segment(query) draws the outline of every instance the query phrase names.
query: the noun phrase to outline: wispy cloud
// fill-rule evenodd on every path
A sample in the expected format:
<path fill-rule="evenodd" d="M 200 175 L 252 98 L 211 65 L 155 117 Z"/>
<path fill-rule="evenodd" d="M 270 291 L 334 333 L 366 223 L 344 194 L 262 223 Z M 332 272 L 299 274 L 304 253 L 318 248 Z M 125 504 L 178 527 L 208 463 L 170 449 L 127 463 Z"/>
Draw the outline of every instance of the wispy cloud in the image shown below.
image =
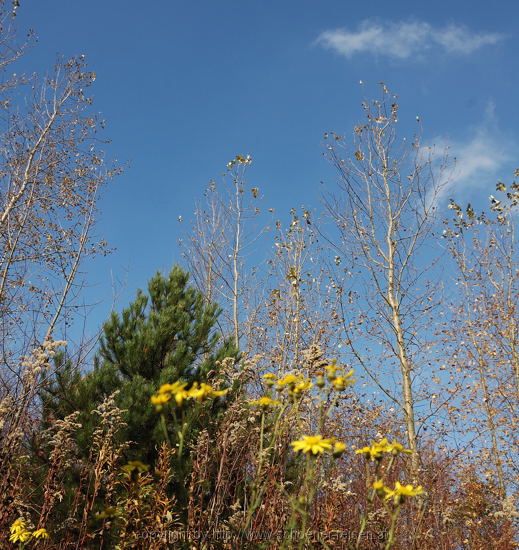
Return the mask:
<path fill-rule="evenodd" d="M 440 196 L 436 197 L 436 201 L 446 200 L 451 197 L 469 196 L 474 189 L 487 189 L 492 188 L 498 180 L 506 177 L 515 158 L 514 153 L 517 149 L 517 143 L 503 133 L 498 127 L 493 110 L 493 105 L 489 104 L 483 122 L 471 130 L 471 137 L 464 141 L 455 141 L 440 137 L 433 140 L 435 151 L 440 152 L 444 150 L 448 150 L 448 155 L 453 161 L 452 169 L 445 173 Z"/>
<path fill-rule="evenodd" d="M 448 53 L 457 54 L 469 54 L 485 46 L 494 45 L 504 38 L 503 34 L 486 32 L 474 32 L 464 26 L 451 24 L 444 27 L 434 27 L 428 23 L 419 21 L 404 22 L 380 23 L 367 20 L 361 23 L 357 30 L 339 29 L 325 31 L 317 39 L 317 43 L 342 55 L 349 58 L 361 53 L 367 53 L 399 59 L 422 56 L 427 51 L 438 48 Z"/>

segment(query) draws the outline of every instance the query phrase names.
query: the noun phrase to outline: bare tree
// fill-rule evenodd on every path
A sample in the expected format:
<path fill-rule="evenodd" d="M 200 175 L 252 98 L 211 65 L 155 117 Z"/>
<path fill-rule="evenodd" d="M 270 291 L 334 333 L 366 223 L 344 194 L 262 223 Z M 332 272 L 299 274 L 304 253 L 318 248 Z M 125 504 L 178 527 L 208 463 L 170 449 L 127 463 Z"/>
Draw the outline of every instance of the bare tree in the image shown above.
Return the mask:
<path fill-rule="evenodd" d="M 330 277 L 327 262 L 327 251 L 322 245 L 316 226 L 317 221 L 309 210 L 303 207 L 299 210 L 291 208 L 289 221 L 284 225 L 281 220 L 275 222 L 276 230 L 274 237 L 274 252 L 268 262 L 267 282 L 269 295 L 262 312 L 260 325 L 266 329 L 258 350 L 268 357 L 276 370 L 283 371 L 301 367 L 309 350 L 319 348 L 324 355 L 335 357 L 343 327 L 339 315 L 339 290 Z"/>
<path fill-rule="evenodd" d="M 68 314 L 80 286 L 77 276 L 81 261 L 86 256 L 105 250 L 105 242 L 92 240 L 92 229 L 100 186 L 116 172 L 104 166 L 103 154 L 97 148 L 97 129 L 99 121 L 90 111 L 91 101 L 85 93 L 95 78 L 95 73 L 86 71 L 84 58 L 58 64 L 53 75 L 40 84 L 32 82 L 30 100 L 23 106 L 9 106 L 4 119 L 4 131 L 0 137 L 0 170 L 2 175 L 0 194 L 0 333 L 2 373 L 2 384 L 10 384 L 11 380 L 7 373 L 16 376 L 20 358 L 44 340 L 51 338 L 60 318 Z"/>
<path fill-rule="evenodd" d="M 514 439 L 518 424 L 517 407 L 519 396 L 519 268 L 517 262 L 516 225 L 516 213 L 519 203 L 519 184 L 514 182 L 508 187 L 500 181 L 495 192 L 499 197 L 490 196 L 490 213 L 477 215 L 470 204 L 463 209 L 453 201 L 449 204 L 456 216 L 444 232 L 448 244 L 458 270 L 458 286 L 462 292 L 456 307 L 449 336 L 454 343 L 454 360 L 458 368 L 464 390 L 462 403 L 455 411 L 456 419 L 467 433 L 475 434 L 474 445 L 481 456 L 479 463 L 484 466 L 484 474 L 488 476 L 488 464 L 492 464 L 500 495 L 504 499 L 508 488 L 516 484 L 518 467 L 516 452 L 517 443 Z"/>
<path fill-rule="evenodd" d="M 2 494 L 7 494 L 16 473 L 16 455 L 22 441 L 33 428 L 35 397 L 53 370 L 52 356 L 60 345 L 58 329 L 71 323 L 77 307 L 77 298 L 83 285 L 80 270 L 84 258 L 107 251 L 105 242 L 96 238 L 93 232 L 100 187 L 120 170 L 106 165 L 98 132 L 104 123 L 92 109 L 88 89 L 95 79 L 95 73 L 87 70 L 83 56 L 66 61 L 59 61 L 50 75 L 41 79 L 35 76 L 28 79 L 9 75 L 12 64 L 23 54 L 24 46 L 17 47 L 10 13 L 4 2 L 0 2 L 1 39 L 0 44 L 0 68 L 4 77 L 0 90 L 0 281 L 0 439 L 2 473 Z M 0 517 L 4 511 L 0 504 Z"/>
<path fill-rule="evenodd" d="M 253 203 L 259 198 L 259 188 L 247 186 L 246 172 L 252 161 L 250 156 L 238 155 L 227 164 L 227 171 L 221 185 L 211 182 L 204 194 L 205 202 L 197 204 L 192 232 L 181 244 L 184 250 L 183 255 L 196 285 L 204 294 L 208 301 L 215 301 L 223 307 L 223 319 L 219 322 L 223 333 L 231 335 L 237 347 L 247 348 L 248 343 L 242 343 L 242 336 L 248 333 L 247 327 L 244 321 L 244 310 L 254 310 L 253 292 L 245 292 L 249 279 L 253 274 L 247 267 L 247 255 L 254 251 L 254 245 L 264 232 L 265 227 L 258 227 L 254 222 L 261 210 Z M 252 318 L 255 311 L 249 311 L 247 317 Z"/>
<path fill-rule="evenodd" d="M 345 326 L 348 333 L 347 342 L 353 355 L 370 377 L 403 413 L 409 446 L 413 453 L 412 465 L 415 475 L 418 468 L 418 425 L 416 409 L 417 394 L 416 379 L 419 374 L 420 360 L 431 345 L 425 341 L 431 334 L 425 322 L 435 304 L 434 289 L 424 281 L 424 274 L 430 266 L 431 259 L 420 257 L 420 250 L 426 246 L 432 230 L 437 199 L 446 180 L 446 159 L 435 162 L 431 151 L 422 147 L 418 137 L 411 142 L 397 139 L 398 107 L 396 100 L 383 84 L 382 100 L 363 103 L 367 121 L 354 128 L 353 150 L 350 158 L 342 158 L 341 148 L 345 145 L 345 139 L 336 134 L 326 134 L 328 156 L 339 173 L 341 194 L 327 199 L 327 206 L 340 232 L 340 242 L 331 239 L 355 273 L 356 282 L 349 291 L 350 301 L 360 307 L 361 313 L 358 320 L 350 322 L 351 311 L 345 311 Z M 379 366 L 375 367 L 375 353 L 367 358 L 360 348 L 366 338 L 375 340 L 380 357 Z"/>

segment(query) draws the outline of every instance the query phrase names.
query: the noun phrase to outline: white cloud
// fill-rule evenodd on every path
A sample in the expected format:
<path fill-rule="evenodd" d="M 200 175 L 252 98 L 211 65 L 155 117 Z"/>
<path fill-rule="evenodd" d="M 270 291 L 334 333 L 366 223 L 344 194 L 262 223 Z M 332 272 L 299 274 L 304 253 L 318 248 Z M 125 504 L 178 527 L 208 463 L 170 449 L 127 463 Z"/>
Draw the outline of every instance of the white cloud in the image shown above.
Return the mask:
<path fill-rule="evenodd" d="M 370 21 L 363 21 L 356 31 L 338 29 L 325 31 L 318 37 L 316 42 L 326 48 L 331 49 L 348 58 L 360 53 L 368 53 L 400 59 L 404 59 L 421 55 L 425 52 L 434 48 L 440 48 L 448 53 L 461 54 L 469 54 L 484 46 L 496 44 L 505 37 L 498 33 L 476 33 L 463 26 L 453 24 L 440 28 L 436 28 L 425 22 L 416 21 L 408 22 L 396 22 L 383 24 Z"/>
<path fill-rule="evenodd" d="M 469 54 L 484 46 L 496 44 L 505 37 L 497 33 L 473 33 L 464 27 L 451 25 L 445 28 L 433 31 L 433 37 L 434 41 L 444 48 L 447 52 L 465 54 Z"/>
<path fill-rule="evenodd" d="M 452 141 L 440 136 L 434 140 L 434 149 L 438 154 L 447 149 L 448 156 L 453 162 L 452 169 L 444 172 L 440 195 L 435 198 L 436 203 L 454 196 L 467 196 L 475 189 L 490 189 L 494 187 L 496 182 L 508 176 L 515 158 L 514 154 L 517 149 L 517 143 L 504 134 L 498 127 L 494 117 L 493 106 L 489 105 L 483 122 L 479 125 L 472 129 L 470 138 L 464 141 Z"/>

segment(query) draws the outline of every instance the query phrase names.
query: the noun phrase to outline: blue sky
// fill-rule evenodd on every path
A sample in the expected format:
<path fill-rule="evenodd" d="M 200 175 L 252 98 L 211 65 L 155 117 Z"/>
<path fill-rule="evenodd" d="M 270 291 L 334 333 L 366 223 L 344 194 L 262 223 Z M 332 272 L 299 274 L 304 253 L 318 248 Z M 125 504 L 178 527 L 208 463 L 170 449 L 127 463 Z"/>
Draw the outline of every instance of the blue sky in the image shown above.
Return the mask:
<path fill-rule="evenodd" d="M 261 188 L 264 204 L 285 215 L 291 206 L 318 208 L 323 180 L 332 189 L 334 175 L 322 157 L 322 132 L 333 130 L 346 135 L 362 118 L 361 99 L 378 95 L 377 82 L 384 81 L 400 98 L 402 135 L 415 129 L 415 117 L 420 114 L 426 142 L 451 146 L 452 155 L 459 157 L 458 173 L 451 195 L 469 200 L 490 194 L 497 179 L 509 179 L 517 163 L 518 113 L 516 105 L 519 80 L 517 37 L 518 4 L 503 1 L 369 2 L 286 0 L 160 2 L 47 0 L 43 2 L 22 1 L 17 23 L 21 29 L 35 28 L 39 41 L 23 62 L 25 70 L 47 71 L 58 55 L 85 54 L 97 77 L 94 90 L 95 106 L 108 122 L 107 135 L 113 140 L 109 153 L 129 167 L 105 192 L 98 232 L 117 248 L 114 254 L 90 267 L 88 299 L 102 302 L 91 317 L 94 324 L 103 320 L 111 304 L 112 279 L 123 283 L 117 305 L 123 306 L 157 269 L 168 269 L 179 257 L 177 239 L 188 227 L 195 200 L 200 197 L 209 180 L 222 174 L 228 161 L 238 153 L 252 155 L 254 163 L 249 182 Z"/>

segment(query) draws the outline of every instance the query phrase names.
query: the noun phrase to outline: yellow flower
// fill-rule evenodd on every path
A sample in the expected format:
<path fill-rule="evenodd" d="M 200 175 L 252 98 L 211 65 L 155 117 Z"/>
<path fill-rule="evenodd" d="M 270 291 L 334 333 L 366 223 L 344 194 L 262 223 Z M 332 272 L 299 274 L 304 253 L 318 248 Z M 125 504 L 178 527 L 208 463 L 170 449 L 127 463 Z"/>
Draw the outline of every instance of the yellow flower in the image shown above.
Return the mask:
<path fill-rule="evenodd" d="M 393 490 L 385 488 L 386 493 L 385 498 L 387 500 L 393 499 L 394 504 L 398 504 L 406 497 L 412 497 L 421 495 L 424 492 L 422 486 L 412 487 L 414 486 L 410 484 L 406 485 L 399 484 L 401 483 L 397 481 Z"/>
<path fill-rule="evenodd" d="M 412 451 L 408 449 L 405 449 L 403 445 L 395 441 L 391 442 L 393 443 L 388 443 L 385 448 L 385 452 L 390 453 L 396 456 L 400 453 L 411 454 L 412 454 Z"/>
<path fill-rule="evenodd" d="M 28 541 L 31 537 L 31 532 L 26 530 L 22 530 L 24 531 L 18 531 L 10 535 L 9 540 L 12 542 L 24 542 Z"/>
<path fill-rule="evenodd" d="M 297 383 L 291 388 L 290 393 L 293 395 L 299 395 L 305 391 L 309 390 L 313 385 L 311 381 L 307 379 L 304 379 Z"/>
<path fill-rule="evenodd" d="M 185 389 L 187 384 L 183 382 L 178 382 L 178 381 L 173 384 L 174 388 L 171 391 L 174 397 L 176 403 L 180 408 L 185 400 L 190 398 L 189 392 Z"/>
<path fill-rule="evenodd" d="M 409 454 L 413 452 L 405 448 L 399 442 L 394 441 L 390 444 L 386 437 L 377 442 L 372 442 L 371 446 L 367 446 L 360 449 L 356 450 L 356 454 L 367 454 L 366 459 L 376 460 L 380 460 L 384 453 L 392 454 L 396 456 L 397 454 L 402 453 Z"/>
<path fill-rule="evenodd" d="M 338 368 L 335 364 L 333 364 L 326 366 L 325 369 L 327 373 L 327 376 L 330 381 L 332 381 L 335 379 Z"/>
<path fill-rule="evenodd" d="M 373 461 L 375 460 L 379 460 L 382 458 L 384 451 L 384 447 L 377 443 L 373 442 L 371 446 L 366 446 L 362 448 L 355 451 L 355 454 L 366 454 L 366 458 Z"/>
<path fill-rule="evenodd" d="M 40 529 L 33 531 L 32 536 L 33 538 L 40 539 L 48 539 L 49 537 L 49 535 L 46 529 L 44 528 L 40 528 Z"/>
<path fill-rule="evenodd" d="M 24 519 L 22 518 L 17 518 L 13 523 L 10 528 L 10 532 L 12 533 L 21 530 L 25 529 L 26 524 Z"/>
<path fill-rule="evenodd" d="M 291 373 L 289 373 L 282 378 L 277 381 L 277 385 L 278 389 L 283 389 L 288 386 L 288 387 L 292 387 L 296 384 L 302 381 L 302 377 L 298 373 L 298 375 Z"/>
<path fill-rule="evenodd" d="M 27 528 L 26 522 L 23 518 L 19 518 L 14 521 L 10 528 L 10 532 L 11 534 L 9 540 L 12 542 L 24 542 L 28 541 L 31 537 L 31 532 Z"/>
<path fill-rule="evenodd" d="M 171 395 L 170 394 L 162 393 L 163 394 L 159 393 L 158 394 L 152 395 L 150 400 L 153 405 L 155 405 L 158 410 L 160 410 L 164 404 L 165 404 L 171 399 Z"/>
<path fill-rule="evenodd" d="M 384 488 L 384 484 L 382 480 L 375 480 L 377 481 L 373 482 L 373 489 L 377 490 L 375 491 L 383 490 Z"/>
<path fill-rule="evenodd" d="M 303 436 L 302 439 L 294 441 L 291 444 L 295 452 L 300 452 L 308 454 L 310 453 L 314 455 L 321 454 L 326 451 L 331 450 L 333 441 L 332 439 L 326 439 L 319 435 L 315 435 L 313 436 Z"/>
<path fill-rule="evenodd" d="M 177 406 L 181 407 L 186 399 L 194 399 L 202 401 L 208 398 L 216 398 L 224 395 L 230 390 L 214 390 L 209 384 L 194 382 L 190 389 L 186 390 L 187 383 L 178 381 L 171 384 L 163 384 L 159 389 L 157 393 L 151 397 L 151 402 L 155 405 L 157 410 L 160 411 L 164 405 L 172 399 L 176 402 Z"/>
<path fill-rule="evenodd" d="M 346 450 L 346 445 L 342 442 L 337 442 L 334 444 L 333 451 L 333 456 L 337 458 L 341 456 Z"/>
<path fill-rule="evenodd" d="M 202 401 L 206 399 L 219 397 L 228 394 L 229 389 L 220 390 L 216 390 L 211 386 L 205 383 L 194 382 L 191 388 L 187 393 L 189 398 L 193 398 L 199 401 Z"/>
<path fill-rule="evenodd" d="M 189 394 L 185 389 L 186 383 L 178 381 L 172 384 L 163 384 L 159 389 L 157 393 L 151 397 L 151 402 L 155 405 L 157 410 L 161 411 L 162 406 L 174 398 L 178 406 L 182 405 L 184 400 L 188 398 Z"/>
<path fill-rule="evenodd" d="M 209 385 L 205 383 L 198 384 L 198 382 L 194 382 L 192 386 L 188 392 L 188 397 L 195 399 L 199 401 L 202 401 L 212 396 L 213 388 Z"/>
<path fill-rule="evenodd" d="M 312 387 L 312 382 L 299 373 L 290 373 L 277 380 L 277 387 L 278 391 L 282 391 L 287 387 L 290 395 L 295 396 L 299 395 Z"/>
<path fill-rule="evenodd" d="M 178 389 L 179 382 L 174 382 L 176 383 L 172 384 L 167 383 L 162 385 L 159 389 L 157 393 L 162 394 L 169 394 L 174 392 Z"/>
<path fill-rule="evenodd" d="M 332 382 L 333 387 L 338 391 L 342 391 L 345 390 L 348 384 L 346 378 L 342 376 L 337 376 Z"/>
<path fill-rule="evenodd" d="M 332 383 L 333 387 L 338 391 L 344 391 L 348 386 L 353 385 L 355 381 L 352 377 L 355 371 L 351 370 L 344 375 L 336 376 L 333 378 Z"/>
<path fill-rule="evenodd" d="M 250 405 L 264 408 L 273 407 L 277 407 L 281 405 L 281 402 L 277 400 L 271 399 L 270 397 L 266 396 L 262 396 L 261 398 L 249 402 Z"/>

